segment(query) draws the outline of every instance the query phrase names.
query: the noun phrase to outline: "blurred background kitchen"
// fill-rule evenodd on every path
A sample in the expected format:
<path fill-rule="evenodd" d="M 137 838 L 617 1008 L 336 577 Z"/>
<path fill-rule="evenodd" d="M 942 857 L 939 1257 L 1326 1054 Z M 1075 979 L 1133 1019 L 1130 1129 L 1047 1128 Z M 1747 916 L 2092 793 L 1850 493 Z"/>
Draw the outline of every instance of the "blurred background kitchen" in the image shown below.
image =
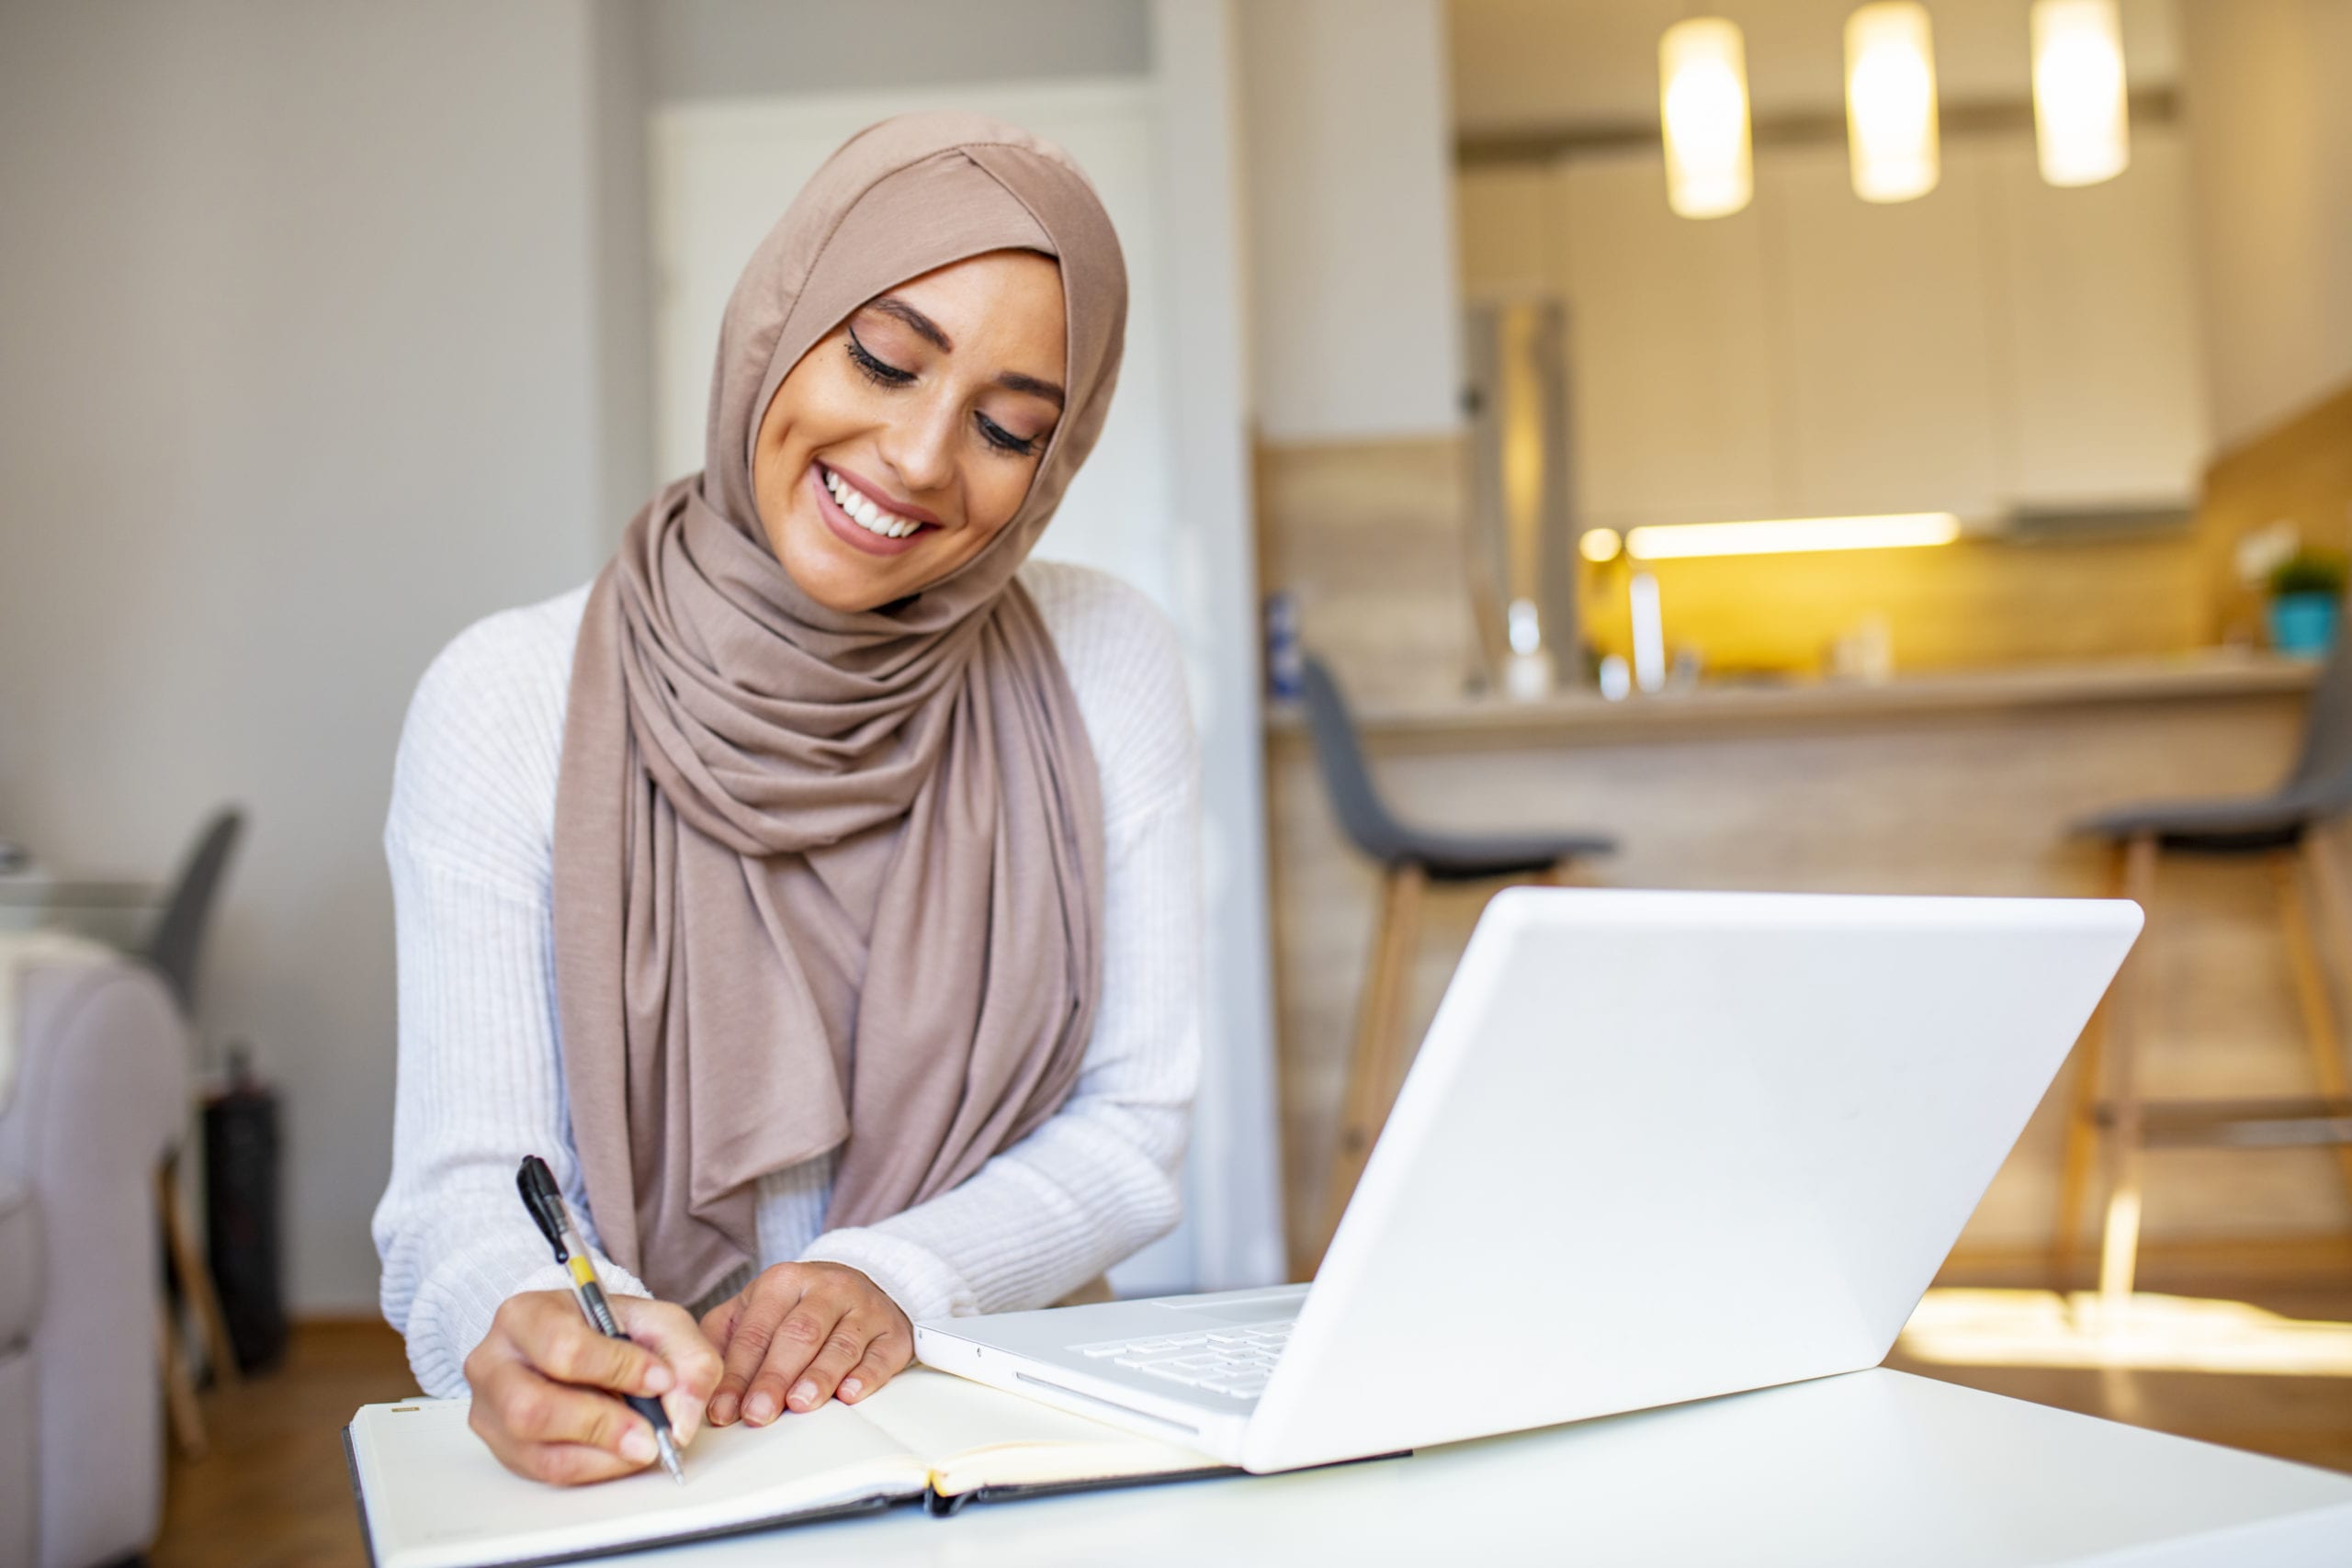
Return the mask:
<path fill-rule="evenodd" d="M 334 1433 L 353 1406 L 413 1386 L 379 1317 L 368 1219 L 389 1165 L 395 1001 L 390 902 L 378 842 L 405 699 L 434 651 L 476 617 L 585 581 L 658 482 L 697 466 L 718 310 L 752 244 L 833 145 L 888 112 L 945 104 L 995 111 L 1067 144 L 1102 187 L 1135 275 L 1129 358 L 1109 431 L 1042 548 L 1136 582 L 1182 633 L 1205 769 L 1210 1047 L 1181 1229 L 1114 1276 L 1136 1292 L 1304 1277 L 1484 898 L 1514 878 L 1643 886 L 2143 897 L 2154 915 L 2140 957 L 1990 1190 L 1895 1359 L 1913 1370 L 2344 1469 L 2352 1453 L 2352 1122 L 2341 1041 L 2352 922 L 2335 818 L 2352 800 L 2352 670 L 2331 678 L 2352 498 L 2352 0 L 0 0 L 0 1562 L 360 1561 Z"/>

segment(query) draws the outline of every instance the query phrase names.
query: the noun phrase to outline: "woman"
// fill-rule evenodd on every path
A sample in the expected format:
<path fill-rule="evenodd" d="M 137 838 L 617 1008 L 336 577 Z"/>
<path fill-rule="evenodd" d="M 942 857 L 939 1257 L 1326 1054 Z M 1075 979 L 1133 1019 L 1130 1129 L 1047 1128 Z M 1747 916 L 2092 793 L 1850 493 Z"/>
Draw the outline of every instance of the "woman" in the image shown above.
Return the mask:
<path fill-rule="evenodd" d="M 386 1309 L 427 1393 L 473 1392 L 473 1427 L 510 1469 L 555 1483 L 600 1480 L 651 1461 L 650 1431 L 613 1393 L 661 1393 L 678 1433 L 866 1397 L 910 1360 L 912 1318 L 1046 1305 L 1171 1226 L 1196 1054 L 1195 764 L 1177 650 L 1148 603 L 1100 573 L 1023 562 L 1101 428 L 1119 366 L 1126 292 L 1118 243 L 1090 186 L 1058 149 L 981 117 L 930 114 L 888 121 L 854 138 L 821 168 L 752 258 L 729 303 L 717 359 L 705 470 L 660 492 L 593 586 L 471 627 L 426 672 L 403 732 L 386 838 L 398 908 L 401 1041 L 393 1176 L 375 1219 Z M 515 1163 L 544 1154 L 583 1224 L 630 1343 L 590 1334 L 514 1192 Z"/>

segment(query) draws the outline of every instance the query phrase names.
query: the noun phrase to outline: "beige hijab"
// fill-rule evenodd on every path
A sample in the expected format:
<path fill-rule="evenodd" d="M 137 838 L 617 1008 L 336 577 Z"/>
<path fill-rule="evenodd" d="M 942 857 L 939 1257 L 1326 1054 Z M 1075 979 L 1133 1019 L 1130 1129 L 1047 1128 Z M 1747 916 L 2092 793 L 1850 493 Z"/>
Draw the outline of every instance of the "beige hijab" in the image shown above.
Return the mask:
<path fill-rule="evenodd" d="M 753 1184 L 764 1174 L 840 1147 L 828 1225 L 865 1224 L 949 1190 L 1053 1114 L 1074 1084 L 1100 991 L 1102 847 L 1096 768 L 1067 677 L 1035 607 L 1013 578 L 1101 431 L 1120 364 L 1127 294 L 1121 249 L 1092 187 L 1063 152 L 1011 127 L 973 114 L 929 114 L 891 119 L 858 134 L 826 162 L 755 253 L 730 298 L 719 339 L 703 473 L 669 485 L 636 517 L 590 596 L 574 658 L 554 826 L 553 924 L 565 1089 L 594 1221 L 607 1252 L 664 1298 L 696 1303 L 755 1257 Z M 758 525 L 750 464 L 767 402 L 797 360 L 863 302 L 954 260 L 1009 247 L 1057 257 L 1066 298 L 1068 404 L 1016 516 L 978 556 L 912 599 L 868 613 L 834 613 L 799 592 Z"/>

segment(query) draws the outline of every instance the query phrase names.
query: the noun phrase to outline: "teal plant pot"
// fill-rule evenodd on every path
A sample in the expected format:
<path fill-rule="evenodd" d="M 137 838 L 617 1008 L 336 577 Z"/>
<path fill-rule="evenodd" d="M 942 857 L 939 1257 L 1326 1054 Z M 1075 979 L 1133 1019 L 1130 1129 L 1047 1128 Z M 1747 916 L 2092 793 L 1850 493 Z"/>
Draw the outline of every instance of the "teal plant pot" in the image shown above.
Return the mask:
<path fill-rule="evenodd" d="M 2290 657 L 2318 659 L 2325 657 L 2335 638 L 2340 612 L 2338 597 L 2323 592 L 2287 594 L 2271 600 L 2268 608 L 2270 640 L 2275 650 Z"/>

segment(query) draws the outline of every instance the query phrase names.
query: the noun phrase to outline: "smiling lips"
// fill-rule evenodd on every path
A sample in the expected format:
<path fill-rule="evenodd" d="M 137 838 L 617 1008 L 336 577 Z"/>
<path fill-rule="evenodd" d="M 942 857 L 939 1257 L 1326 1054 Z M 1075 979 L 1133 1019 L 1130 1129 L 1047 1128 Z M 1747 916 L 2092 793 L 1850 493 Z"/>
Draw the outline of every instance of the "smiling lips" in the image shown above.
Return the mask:
<path fill-rule="evenodd" d="M 835 524 L 844 520 L 871 537 L 874 543 L 907 541 L 927 525 L 937 525 L 938 518 L 920 508 L 895 509 L 883 503 L 875 494 L 840 471 L 820 463 L 811 465 L 820 488 L 840 515 Z M 852 539 L 851 543 L 865 544 L 866 540 Z"/>

